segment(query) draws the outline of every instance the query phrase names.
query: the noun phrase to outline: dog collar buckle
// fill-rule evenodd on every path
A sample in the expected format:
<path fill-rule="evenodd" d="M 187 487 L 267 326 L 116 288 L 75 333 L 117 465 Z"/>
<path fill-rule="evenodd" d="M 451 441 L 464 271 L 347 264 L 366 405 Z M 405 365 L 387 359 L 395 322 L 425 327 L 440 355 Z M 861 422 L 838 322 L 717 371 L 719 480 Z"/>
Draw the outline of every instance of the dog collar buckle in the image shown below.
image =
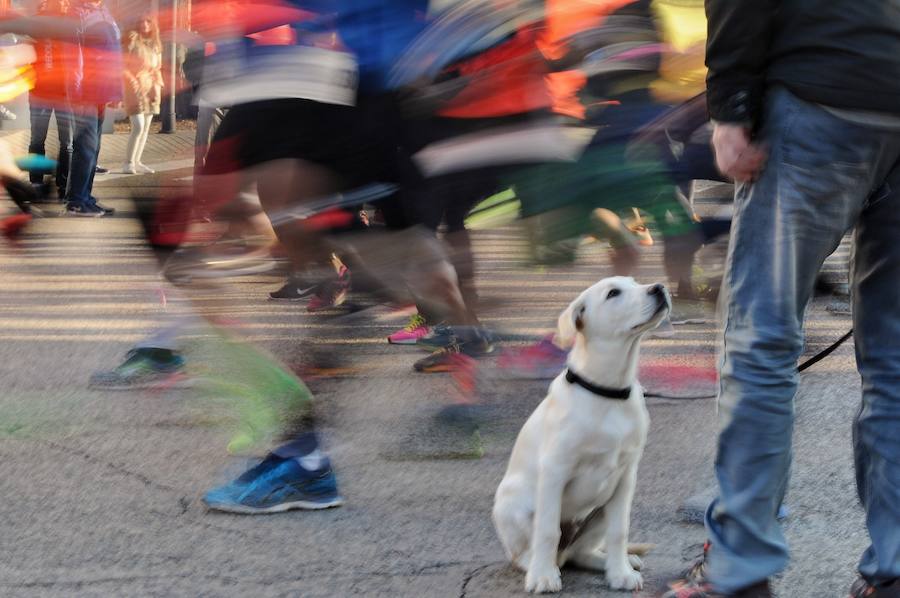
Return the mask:
<path fill-rule="evenodd" d="M 620 400 L 626 400 L 630 397 L 631 391 L 631 387 L 620 389 L 612 389 L 592 384 L 576 374 L 567 368 L 565 375 L 566 382 L 577 384 L 592 393 L 605 398 Z"/>

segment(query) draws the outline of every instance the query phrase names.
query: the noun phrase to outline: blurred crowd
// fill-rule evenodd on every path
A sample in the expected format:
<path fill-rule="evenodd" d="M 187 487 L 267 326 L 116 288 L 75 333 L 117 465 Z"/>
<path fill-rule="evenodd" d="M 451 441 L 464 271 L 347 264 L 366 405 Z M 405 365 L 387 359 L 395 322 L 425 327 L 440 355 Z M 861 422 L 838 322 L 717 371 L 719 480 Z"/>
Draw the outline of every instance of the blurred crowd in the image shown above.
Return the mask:
<path fill-rule="evenodd" d="M 192 3 L 189 31 L 169 11 L 117 17 L 102 0 L 43 0 L 31 11 L 3 16 L 3 101 L 28 92 L 32 136 L 27 157 L 7 156 L 3 182 L 24 215 L 8 218 L 3 230 L 20 235 L 37 202 L 58 199 L 72 217 L 110 217 L 115 210 L 98 202 L 92 191 L 106 112 L 124 109 L 131 127 L 121 173 L 153 174 L 141 160 L 152 122 L 170 93 L 189 94 L 196 107 L 195 167 L 191 194 L 138 198 L 149 242 L 158 250 L 173 293 L 190 295 L 192 286 L 247 273 L 285 271 L 285 284 L 269 294 L 274 301 L 306 301 L 308 311 L 352 309 L 362 296 L 375 303 L 416 307 L 408 325 L 388 337 L 390 343 L 420 345 L 432 352 L 414 364 L 417 372 L 452 372 L 493 351 L 498 335 L 481 325 L 469 228 L 516 222 L 527 231 L 529 260 L 544 265 L 575 261 L 579 244 L 588 239 L 608 243 L 614 273 L 631 274 L 639 264 L 640 246 L 663 242 L 665 270 L 683 299 L 703 294 L 691 278 L 696 250 L 728 231 L 728 219 L 700 220 L 692 210 L 692 180 L 717 177 L 703 92 L 705 24 L 702 3 L 658 0 L 449 2 L 360 0 L 343 2 L 213 1 Z M 337 503 L 338 495 L 327 459 L 304 470 L 293 457 L 317 450 L 306 389 L 270 355 L 272 376 L 287 385 L 278 391 L 293 406 L 276 425 L 284 442 L 261 464 L 314 485 L 305 491 L 318 507 Z M 95 373 L 90 384 L 103 388 L 131 388 L 162 382 L 185 368 L 179 340 L 185 319 L 175 318 L 133 349 L 116 369 Z M 212 508 L 270 511 L 289 507 L 291 500 L 244 496 L 261 474 L 257 469 L 206 497 Z M 547 373 L 562 366 L 566 354 L 547 339 L 504 358 L 506 366 Z M 44 157 L 49 125 L 55 115 L 59 156 Z M 232 448 L 254 444 L 264 435 L 252 431 L 236 435 Z M 164 61 L 175 43 L 179 74 L 169 78 Z M 314 362 L 306 374 L 325 367 Z"/>

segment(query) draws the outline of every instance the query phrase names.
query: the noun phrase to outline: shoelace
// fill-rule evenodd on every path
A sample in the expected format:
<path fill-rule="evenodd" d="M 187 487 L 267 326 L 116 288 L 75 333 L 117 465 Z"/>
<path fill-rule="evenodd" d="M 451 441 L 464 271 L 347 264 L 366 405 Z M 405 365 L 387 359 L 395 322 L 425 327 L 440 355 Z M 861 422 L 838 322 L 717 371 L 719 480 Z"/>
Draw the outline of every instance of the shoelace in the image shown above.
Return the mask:
<path fill-rule="evenodd" d="M 425 325 L 425 319 L 419 314 L 414 314 L 411 318 L 408 324 L 404 327 L 404 331 L 408 332 L 412 332 L 418 328 Z"/>
<path fill-rule="evenodd" d="M 460 354 L 462 351 L 461 346 L 456 337 L 453 337 L 448 345 L 439 349 L 435 353 L 435 355 L 443 355 Z"/>

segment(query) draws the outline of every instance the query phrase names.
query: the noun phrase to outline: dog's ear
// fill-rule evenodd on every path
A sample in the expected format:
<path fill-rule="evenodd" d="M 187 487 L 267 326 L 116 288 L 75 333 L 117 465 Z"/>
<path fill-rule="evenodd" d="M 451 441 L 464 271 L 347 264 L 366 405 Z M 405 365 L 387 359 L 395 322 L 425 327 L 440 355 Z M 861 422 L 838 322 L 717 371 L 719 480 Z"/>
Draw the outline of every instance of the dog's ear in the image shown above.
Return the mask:
<path fill-rule="evenodd" d="M 585 325 L 584 319 L 586 309 L 584 296 L 582 295 L 568 306 L 559 316 L 556 336 L 554 341 L 560 348 L 567 349 L 573 346 L 576 334 L 582 331 Z"/>

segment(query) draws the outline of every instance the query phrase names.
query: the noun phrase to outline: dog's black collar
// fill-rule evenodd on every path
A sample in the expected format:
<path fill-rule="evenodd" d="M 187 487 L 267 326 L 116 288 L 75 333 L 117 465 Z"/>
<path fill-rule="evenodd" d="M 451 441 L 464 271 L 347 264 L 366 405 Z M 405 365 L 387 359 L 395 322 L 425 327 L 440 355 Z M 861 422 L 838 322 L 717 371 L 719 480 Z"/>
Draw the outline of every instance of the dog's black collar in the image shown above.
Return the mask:
<path fill-rule="evenodd" d="M 576 374 L 567 368 L 565 375 L 566 382 L 577 384 L 596 395 L 611 399 L 626 400 L 630 397 L 631 391 L 631 387 L 620 389 L 613 389 L 595 385 L 587 381 Z"/>

